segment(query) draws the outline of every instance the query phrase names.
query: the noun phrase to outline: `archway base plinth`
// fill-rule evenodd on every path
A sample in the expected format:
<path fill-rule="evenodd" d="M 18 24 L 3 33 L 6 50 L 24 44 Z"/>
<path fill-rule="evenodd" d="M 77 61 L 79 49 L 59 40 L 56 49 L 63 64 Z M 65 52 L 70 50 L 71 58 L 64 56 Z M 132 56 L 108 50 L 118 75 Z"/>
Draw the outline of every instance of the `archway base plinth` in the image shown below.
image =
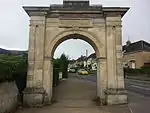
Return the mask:
<path fill-rule="evenodd" d="M 123 104 L 127 104 L 128 103 L 127 100 L 127 91 L 125 89 L 121 88 L 120 89 L 116 88 L 113 88 L 109 89 L 105 91 L 106 97 L 107 106 L 108 105 L 112 105 Z"/>
<path fill-rule="evenodd" d="M 45 92 L 44 88 L 26 88 L 23 92 L 23 105 L 29 107 L 41 107 L 45 105 L 45 103 L 49 103 L 44 100 L 48 100 L 49 99 L 45 99 Z"/>

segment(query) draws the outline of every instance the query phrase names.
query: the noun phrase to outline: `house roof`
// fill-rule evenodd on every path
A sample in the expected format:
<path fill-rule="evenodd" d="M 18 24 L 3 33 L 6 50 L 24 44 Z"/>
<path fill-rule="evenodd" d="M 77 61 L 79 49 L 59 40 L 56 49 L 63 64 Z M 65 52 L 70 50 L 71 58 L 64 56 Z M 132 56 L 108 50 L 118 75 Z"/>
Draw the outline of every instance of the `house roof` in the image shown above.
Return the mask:
<path fill-rule="evenodd" d="M 92 59 L 96 58 L 96 53 L 92 53 L 88 58 L 94 58 Z"/>
<path fill-rule="evenodd" d="M 82 56 L 78 58 L 77 61 L 82 61 L 87 60 L 87 57 L 86 56 Z"/>
<path fill-rule="evenodd" d="M 72 64 L 76 62 L 76 60 L 72 59 L 74 60 L 69 60 L 69 63 Z"/>
<path fill-rule="evenodd" d="M 132 43 L 129 45 L 128 46 L 126 45 L 123 46 L 123 51 L 125 51 L 125 53 L 135 52 L 142 51 L 150 51 L 150 43 L 149 43 L 145 41 L 142 40 Z"/>

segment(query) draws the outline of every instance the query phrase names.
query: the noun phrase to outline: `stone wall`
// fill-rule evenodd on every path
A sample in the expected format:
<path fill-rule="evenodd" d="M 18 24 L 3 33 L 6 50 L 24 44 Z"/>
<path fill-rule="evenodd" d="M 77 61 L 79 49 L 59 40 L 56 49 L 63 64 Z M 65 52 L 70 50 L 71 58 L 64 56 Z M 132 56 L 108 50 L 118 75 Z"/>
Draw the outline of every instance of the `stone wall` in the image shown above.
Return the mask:
<path fill-rule="evenodd" d="M 17 94 L 18 96 L 18 90 L 16 84 L 13 82 L 9 83 L 0 83 L 0 113 L 8 113 L 12 111 L 16 108 L 18 101 Z"/>

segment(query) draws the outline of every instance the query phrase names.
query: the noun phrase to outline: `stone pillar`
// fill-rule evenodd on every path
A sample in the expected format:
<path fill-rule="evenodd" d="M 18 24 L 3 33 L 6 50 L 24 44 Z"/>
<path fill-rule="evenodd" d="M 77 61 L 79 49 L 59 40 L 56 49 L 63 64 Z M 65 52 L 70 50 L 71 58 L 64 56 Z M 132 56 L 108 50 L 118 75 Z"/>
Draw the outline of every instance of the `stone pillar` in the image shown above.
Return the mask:
<path fill-rule="evenodd" d="M 51 102 L 53 86 L 52 87 L 53 83 L 53 69 L 52 58 L 50 57 L 45 57 L 44 60 L 44 71 L 43 82 L 43 86 L 45 90 L 45 94 L 44 101 L 45 104 L 50 104 Z"/>
<path fill-rule="evenodd" d="M 31 16 L 30 21 L 30 26 L 29 43 L 28 61 L 28 65 L 27 86 L 23 93 L 24 93 L 24 98 L 23 96 L 24 101 L 24 105 L 25 104 L 29 106 L 36 106 L 43 103 L 43 98 L 45 91 L 43 87 L 43 71 L 44 49 L 45 31 L 45 16 Z"/>
<path fill-rule="evenodd" d="M 127 96 L 126 92 L 124 88 L 123 68 L 122 57 L 122 52 L 121 50 L 122 46 L 121 41 L 122 41 L 120 25 L 121 27 L 121 17 L 119 16 L 117 17 L 106 17 L 107 35 L 107 63 L 108 77 L 108 81 L 106 93 L 106 99 L 108 104 L 122 104 L 127 103 Z"/>
<path fill-rule="evenodd" d="M 34 45 L 35 41 L 35 31 L 36 27 L 35 26 L 31 26 L 30 24 L 29 35 L 29 40 L 28 55 L 28 71 L 27 75 L 28 73 L 27 78 L 27 87 L 32 87 L 33 85 L 34 70 L 34 62 L 35 56 L 34 51 L 35 53 L 35 47 L 34 49 L 35 43 Z"/>
<path fill-rule="evenodd" d="M 104 102 L 106 98 L 105 93 L 107 86 L 107 62 L 106 58 L 98 58 L 97 61 L 98 66 L 96 67 L 98 67 L 97 74 L 97 95 L 100 99 L 103 103 Z"/>

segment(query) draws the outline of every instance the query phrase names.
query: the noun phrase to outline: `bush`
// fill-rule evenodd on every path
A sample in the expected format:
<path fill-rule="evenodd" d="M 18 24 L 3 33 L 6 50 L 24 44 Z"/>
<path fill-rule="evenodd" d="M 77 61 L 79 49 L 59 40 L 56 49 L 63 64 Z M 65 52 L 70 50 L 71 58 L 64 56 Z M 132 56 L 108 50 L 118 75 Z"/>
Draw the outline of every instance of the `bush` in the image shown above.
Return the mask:
<path fill-rule="evenodd" d="M 59 82 L 59 68 L 53 68 L 53 86 L 57 86 Z"/>
<path fill-rule="evenodd" d="M 25 54 L 21 56 L 16 56 L 4 55 L 0 55 L 0 82 L 13 81 L 15 81 L 19 91 L 21 93 L 24 88 L 25 88 L 26 84 L 27 67 L 27 54 Z"/>
<path fill-rule="evenodd" d="M 68 62 L 69 64 L 68 56 L 64 54 L 62 54 L 60 58 L 54 59 L 53 60 L 53 86 L 57 86 L 59 82 L 59 72 L 62 72 L 63 76 L 63 78 L 67 78 L 68 76 Z"/>
<path fill-rule="evenodd" d="M 63 76 L 63 78 L 68 78 L 68 66 L 69 60 L 67 55 L 63 54 L 62 54 L 60 58 L 60 72 L 62 72 Z"/>
<path fill-rule="evenodd" d="M 134 69 L 128 68 L 124 68 L 124 73 L 127 75 L 137 75 L 144 74 L 149 75 L 150 73 L 150 68 L 146 68 Z"/>

